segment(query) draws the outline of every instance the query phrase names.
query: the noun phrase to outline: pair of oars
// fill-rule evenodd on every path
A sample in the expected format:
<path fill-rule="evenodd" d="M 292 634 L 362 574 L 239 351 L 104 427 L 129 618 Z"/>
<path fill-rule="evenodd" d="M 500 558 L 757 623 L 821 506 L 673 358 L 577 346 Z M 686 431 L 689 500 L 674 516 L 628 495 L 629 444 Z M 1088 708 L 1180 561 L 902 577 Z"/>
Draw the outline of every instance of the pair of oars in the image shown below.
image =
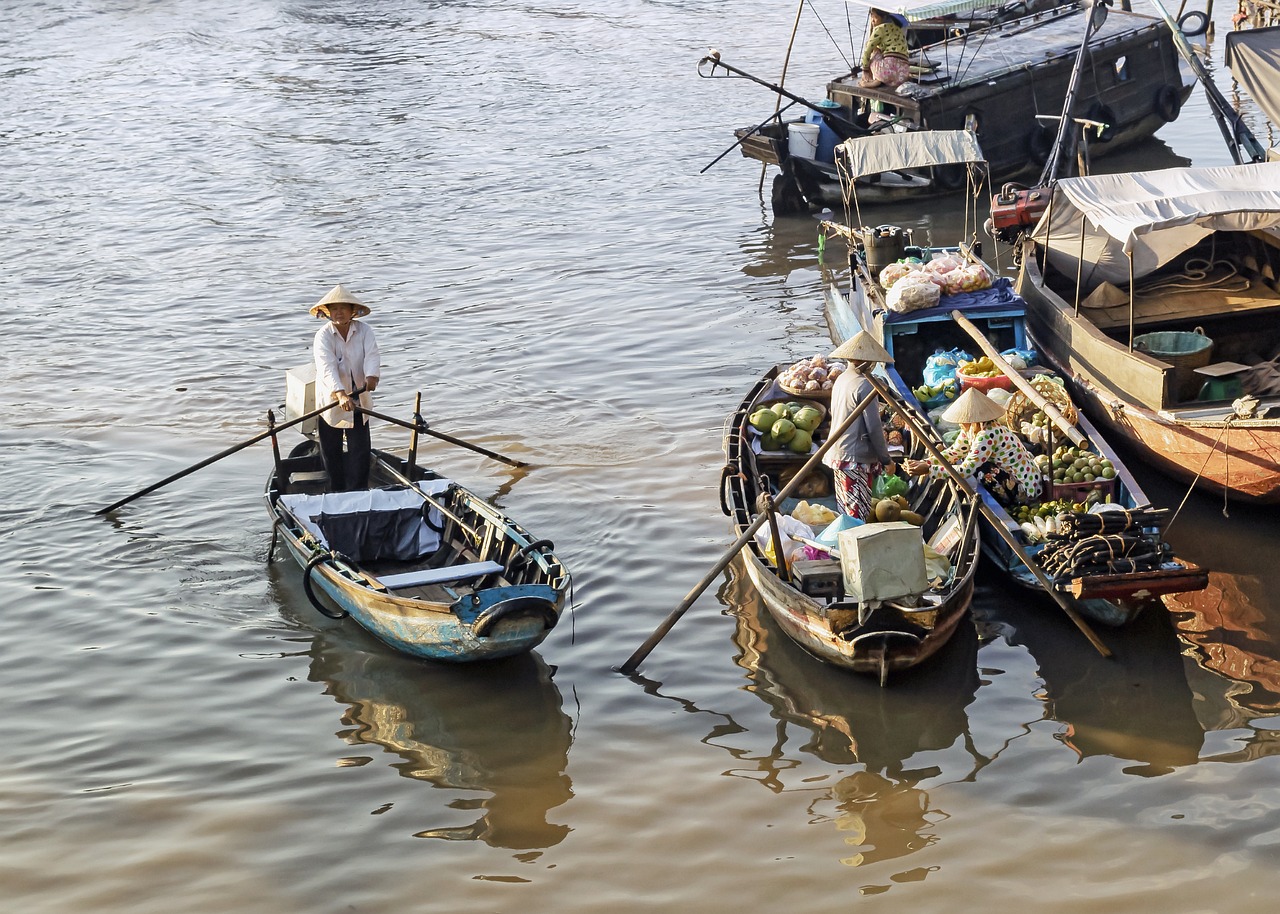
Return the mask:
<path fill-rule="evenodd" d="M 138 498 L 197 471 L 250 446 L 268 438 L 273 438 L 280 431 L 318 416 L 335 406 L 331 403 L 281 424 L 272 426 L 265 431 L 182 470 L 96 511 L 95 514 L 106 514 Z M 415 414 L 413 423 L 397 419 L 360 407 L 355 408 L 371 416 L 419 432 L 425 433 L 452 444 L 472 450 L 483 455 L 515 467 L 526 467 L 526 463 L 507 457 L 461 439 L 432 429 Z M 356 397 L 363 392 L 363 388 L 357 388 L 351 396 Z"/>

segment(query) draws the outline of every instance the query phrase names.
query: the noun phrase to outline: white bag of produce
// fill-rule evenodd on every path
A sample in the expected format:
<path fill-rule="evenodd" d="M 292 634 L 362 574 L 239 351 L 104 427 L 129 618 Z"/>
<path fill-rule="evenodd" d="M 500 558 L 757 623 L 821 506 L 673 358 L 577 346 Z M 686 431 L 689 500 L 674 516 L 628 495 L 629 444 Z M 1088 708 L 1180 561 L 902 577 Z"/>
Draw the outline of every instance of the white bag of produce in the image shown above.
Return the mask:
<path fill-rule="evenodd" d="M 941 291 L 938 285 L 928 279 L 922 273 L 909 275 L 896 282 L 886 295 L 886 304 L 893 311 L 903 313 L 935 306 L 939 303 Z"/>

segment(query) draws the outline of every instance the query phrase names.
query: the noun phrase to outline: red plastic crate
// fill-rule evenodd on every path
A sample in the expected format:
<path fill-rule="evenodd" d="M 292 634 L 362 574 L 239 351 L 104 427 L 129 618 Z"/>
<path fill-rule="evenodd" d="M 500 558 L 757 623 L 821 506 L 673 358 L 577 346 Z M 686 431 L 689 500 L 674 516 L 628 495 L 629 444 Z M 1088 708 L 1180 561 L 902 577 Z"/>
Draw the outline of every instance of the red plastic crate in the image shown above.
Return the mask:
<path fill-rule="evenodd" d="M 1092 490 L 1099 490 L 1104 498 L 1108 495 L 1115 497 L 1117 488 L 1117 479 L 1111 479 L 1097 479 L 1091 482 L 1071 483 L 1053 483 L 1049 500 L 1066 499 L 1072 502 L 1084 502 Z"/>

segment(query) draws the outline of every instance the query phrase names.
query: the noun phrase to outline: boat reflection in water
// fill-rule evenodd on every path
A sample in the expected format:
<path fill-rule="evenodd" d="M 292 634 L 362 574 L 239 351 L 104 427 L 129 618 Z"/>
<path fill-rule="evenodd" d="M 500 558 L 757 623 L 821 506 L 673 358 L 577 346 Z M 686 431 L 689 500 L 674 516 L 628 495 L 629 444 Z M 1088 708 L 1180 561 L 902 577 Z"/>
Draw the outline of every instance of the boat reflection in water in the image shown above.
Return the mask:
<path fill-rule="evenodd" d="M 1196 663 L 1191 668 L 1197 695 L 1196 712 L 1205 731 L 1242 730 L 1243 748 L 1209 756 L 1213 761 L 1247 761 L 1265 756 L 1280 755 L 1280 743 L 1274 728 L 1252 727 L 1252 720 L 1280 716 L 1280 620 L 1266 613 L 1267 598 L 1261 581 L 1255 577 L 1211 572 L 1209 586 L 1202 592 L 1165 597 L 1165 602 L 1173 616 L 1186 655 Z"/>
<path fill-rule="evenodd" d="M 1043 702 L 1045 719 L 1060 723 L 1055 738 L 1082 758 L 1101 756 L 1142 763 L 1125 769 L 1128 774 L 1158 776 L 1198 762 L 1204 734 L 1196 715 L 1179 642 L 1168 614 L 1155 603 L 1123 628 L 1107 630 L 1101 638 L 1114 655 L 1107 659 L 1089 645 L 1064 616 L 1045 611 L 1043 606 L 1027 606 L 1024 596 L 1008 587 L 992 586 L 974 609 L 980 620 L 999 632 L 1009 645 L 1025 649 L 1034 661 L 1043 686 L 1037 697 Z"/>
<path fill-rule="evenodd" d="M 932 659 L 882 689 L 878 682 L 820 662 L 780 631 L 741 568 L 735 565 L 718 596 L 737 620 L 735 640 L 741 651 L 735 659 L 746 673 L 746 690 L 763 700 L 777 725 L 745 727 L 725 713 L 694 707 L 688 702 L 660 692 L 659 684 L 640 679 L 650 693 L 678 702 L 691 712 L 710 714 L 719 721 L 705 741 L 728 751 L 736 761 L 730 775 L 756 781 L 776 793 L 811 793 L 807 811 L 813 823 L 835 825 L 851 852 L 841 862 L 858 866 L 907 856 L 936 842 L 935 826 L 948 815 L 932 805 L 923 781 L 960 770 L 971 771 L 988 764 L 969 740 L 966 708 L 974 699 L 979 683 L 976 665 L 977 633 L 966 621 Z M 858 768 L 833 783 L 796 759 L 797 750 L 833 766 Z M 764 736 L 768 744 L 761 748 L 757 739 Z"/>
<path fill-rule="evenodd" d="M 478 816 L 472 823 L 427 829 L 414 836 L 453 840 L 478 840 L 495 847 L 524 850 L 548 848 L 561 843 L 570 828 L 547 822 L 547 813 L 571 798 L 571 782 L 566 773 L 573 728 L 547 664 L 534 652 L 463 668 L 414 660 L 372 643 L 366 645 L 337 630 L 316 632 L 309 680 L 327 685 L 329 694 L 348 706 L 342 715 L 347 728 L 337 734 L 351 744 L 378 745 L 400 757 L 394 766 L 401 774 L 452 791 L 474 791 L 475 801 L 449 803 L 450 810 L 467 809 Z"/>

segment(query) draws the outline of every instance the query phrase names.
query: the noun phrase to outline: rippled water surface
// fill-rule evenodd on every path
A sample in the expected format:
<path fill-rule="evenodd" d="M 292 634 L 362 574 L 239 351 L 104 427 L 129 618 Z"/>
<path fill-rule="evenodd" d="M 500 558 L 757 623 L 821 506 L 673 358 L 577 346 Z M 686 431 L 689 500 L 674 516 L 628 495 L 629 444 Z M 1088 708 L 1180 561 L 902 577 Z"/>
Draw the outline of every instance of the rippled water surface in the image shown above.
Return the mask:
<path fill-rule="evenodd" d="M 826 349 L 815 220 L 774 219 L 759 195 L 760 167 L 735 153 L 700 173 L 732 141 L 731 128 L 765 119 L 773 103 L 758 85 L 698 80 L 693 67 L 709 45 L 766 79 L 778 75 L 795 13 L 771 2 L 245 2 L 0 2 L 0 146 L 9 345 L 0 373 L 12 400 L 0 437 L 7 496 L 0 503 L 0 589 L 7 621 L 0 677 L 10 728 L 0 750 L 0 885 L 9 909 L 42 912 L 639 911 L 836 911 L 855 903 L 895 910 L 1258 911 L 1274 907 L 1280 834 L 1280 654 L 1276 515 L 1192 494 L 1170 533 L 1181 554 L 1214 569 L 1211 589 L 1104 637 L 1117 656 L 1104 661 L 1066 621 L 994 577 L 981 578 L 976 621 L 928 670 L 887 690 L 818 665 L 778 634 L 734 574 L 713 584 L 632 679 L 613 672 L 713 565 L 731 541 L 718 502 L 721 421 L 764 367 Z M 271 460 L 266 444 L 239 451 L 103 518 L 92 511 L 257 434 L 284 397 L 284 370 L 309 360 L 312 302 L 340 280 L 368 299 L 385 358 L 380 406 L 405 415 L 418 391 L 435 427 L 533 464 L 522 473 L 433 440 L 426 457 L 554 543 L 575 574 L 574 610 L 535 655 L 483 669 L 443 669 L 407 660 L 310 608 L 293 564 L 269 557 L 270 527 L 259 497 Z M 817 96 L 849 46 L 843 4 L 803 15 L 788 84 Z M 1201 95 L 1132 164 L 1227 161 Z M 951 240 L 959 205 L 876 215 Z M 1156 499 L 1176 507 L 1186 488 L 1143 475 Z M 380 426 L 379 444 L 405 447 L 404 433 Z"/>

